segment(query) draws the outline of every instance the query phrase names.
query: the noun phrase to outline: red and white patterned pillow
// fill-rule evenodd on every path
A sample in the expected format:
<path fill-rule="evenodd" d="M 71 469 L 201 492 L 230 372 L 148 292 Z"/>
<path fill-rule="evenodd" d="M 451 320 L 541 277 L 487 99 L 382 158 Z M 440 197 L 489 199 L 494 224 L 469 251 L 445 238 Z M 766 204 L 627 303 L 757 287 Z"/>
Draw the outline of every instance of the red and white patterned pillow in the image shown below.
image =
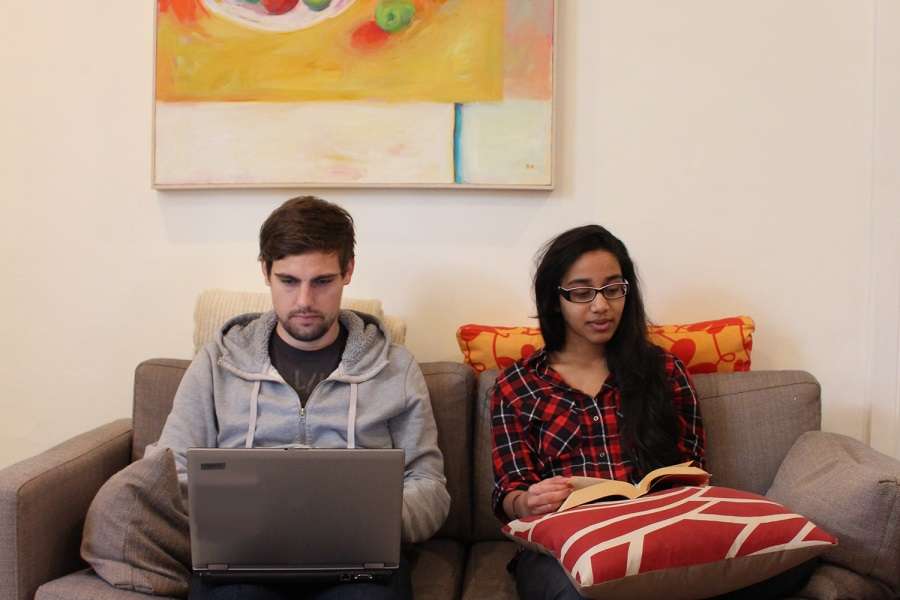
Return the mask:
<path fill-rule="evenodd" d="M 513 521 L 503 527 L 504 534 L 520 544 L 556 558 L 581 595 L 606 599 L 629 598 L 703 598 L 736 590 L 766 579 L 800 564 L 829 549 L 838 542 L 835 538 L 801 515 L 792 513 L 782 505 L 755 494 L 722 487 L 681 487 L 650 494 L 634 500 L 610 501 Z"/>

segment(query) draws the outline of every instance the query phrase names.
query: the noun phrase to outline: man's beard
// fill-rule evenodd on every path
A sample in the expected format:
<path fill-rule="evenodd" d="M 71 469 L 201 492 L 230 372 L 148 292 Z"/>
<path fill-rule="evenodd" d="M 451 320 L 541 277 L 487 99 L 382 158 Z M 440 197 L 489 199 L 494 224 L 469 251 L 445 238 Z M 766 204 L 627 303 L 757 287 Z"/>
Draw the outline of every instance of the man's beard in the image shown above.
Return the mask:
<path fill-rule="evenodd" d="M 306 342 L 312 342 L 320 339 L 327 333 L 332 326 L 335 320 L 334 318 L 327 322 L 324 318 L 315 325 L 310 327 L 302 328 L 293 324 L 289 316 L 287 320 L 279 320 L 282 326 L 289 335 L 297 341 Z"/>

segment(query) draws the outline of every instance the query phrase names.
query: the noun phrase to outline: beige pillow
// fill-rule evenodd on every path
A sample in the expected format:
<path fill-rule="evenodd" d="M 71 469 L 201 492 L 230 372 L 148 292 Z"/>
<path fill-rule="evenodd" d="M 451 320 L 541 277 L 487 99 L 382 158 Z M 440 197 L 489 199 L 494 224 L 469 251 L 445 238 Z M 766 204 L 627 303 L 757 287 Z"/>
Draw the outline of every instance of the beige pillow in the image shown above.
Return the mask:
<path fill-rule="evenodd" d="M 889 587 L 894 595 L 900 595 L 900 462 L 876 451 L 856 440 L 843 435 L 814 431 L 803 434 L 790 450 L 778 471 L 766 496 L 812 519 L 837 537 L 841 544 L 822 556 L 825 561 L 843 567 L 866 577 L 871 577 Z"/>
<path fill-rule="evenodd" d="M 142 458 L 111 477 L 100 489 L 91 504 L 86 517 L 80 554 L 101 578 L 117 588 L 157 595 L 187 597 L 190 578 L 190 547 L 188 517 L 179 490 L 172 451 L 167 449 Z"/>

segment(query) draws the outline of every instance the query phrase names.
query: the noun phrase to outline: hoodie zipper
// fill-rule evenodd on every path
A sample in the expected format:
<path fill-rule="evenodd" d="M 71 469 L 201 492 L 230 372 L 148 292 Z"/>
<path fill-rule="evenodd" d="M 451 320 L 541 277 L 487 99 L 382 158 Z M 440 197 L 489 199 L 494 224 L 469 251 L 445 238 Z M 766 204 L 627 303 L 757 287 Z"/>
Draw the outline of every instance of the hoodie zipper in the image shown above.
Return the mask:
<path fill-rule="evenodd" d="M 307 412 L 304 404 L 300 401 L 298 396 L 298 414 L 300 421 L 300 430 L 302 438 L 301 443 L 307 443 L 308 434 L 306 424 L 306 414 Z M 327 381 L 336 381 L 330 377 L 334 374 L 332 373 L 318 383 L 316 385 L 307 397 L 306 404 L 309 404 L 316 393 Z"/>
<path fill-rule="evenodd" d="M 298 411 L 298 433 L 299 437 L 298 442 L 300 444 L 308 444 L 308 436 L 306 420 L 306 410 L 302 403 L 300 403 L 298 397 L 298 404 L 300 404 Z"/>

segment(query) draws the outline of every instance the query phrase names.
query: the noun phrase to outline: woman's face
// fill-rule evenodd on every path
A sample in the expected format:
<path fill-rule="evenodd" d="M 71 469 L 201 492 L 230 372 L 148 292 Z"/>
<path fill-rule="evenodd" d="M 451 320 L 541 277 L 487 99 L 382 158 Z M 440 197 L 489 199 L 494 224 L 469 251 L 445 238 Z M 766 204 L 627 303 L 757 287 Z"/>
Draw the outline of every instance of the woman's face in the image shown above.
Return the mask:
<path fill-rule="evenodd" d="M 560 306 L 566 328 L 565 349 L 572 350 L 574 345 L 579 346 L 586 343 L 603 346 L 612 338 L 620 322 L 627 297 L 607 300 L 599 292 L 591 303 L 574 303 L 560 296 Z M 605 250 L 594 250 L 581 255 L 573 264 L 563 277 L 560 286 L 568 289 L 576 287 L 590 287 L 599 288 L 608 284 L 624 280 L 619 262 L 613 254 Z"/>

